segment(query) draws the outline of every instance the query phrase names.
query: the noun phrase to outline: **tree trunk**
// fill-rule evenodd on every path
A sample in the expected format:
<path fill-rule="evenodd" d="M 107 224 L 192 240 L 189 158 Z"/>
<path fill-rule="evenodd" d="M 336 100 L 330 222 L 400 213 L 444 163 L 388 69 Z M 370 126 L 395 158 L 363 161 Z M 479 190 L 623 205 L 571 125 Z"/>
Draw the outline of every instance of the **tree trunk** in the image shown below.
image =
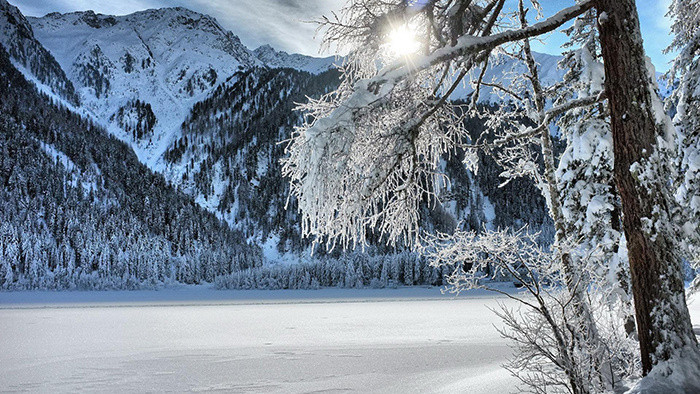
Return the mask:
<path fill-rule="evenodd" d="M 664 136 L 663 127 L 657 123 L 652 107 L 652 92 L 649 87 L 650 76 L 646 66 L 646 56 L 643 48 L 635 0 L 598 0 L 598 19 L 606 77 L 605 85 L 610 106 L 615 162 L 615 178 L 622 201 L 623 225 L 628 245 L 630 269 L 643 371 L 645 375 L 658 363 L 669 359 L 681 349 L 689 345 L 696 351 L 697 345 L 686 304 L 680 259 L 674 253 L 673 235 L 662 230 L 650 235 L 650 230 L 642 226 L 645 218 L 655 220 L 655 212 L 670 213 L 672 200 L 668 188 L 668 178 L 656 168 L 654 181 L 643 184 L 630 168 L 634 164 L 653 165 L 654 161 L 646 162 L 656 147 L 657 136 Z"/>

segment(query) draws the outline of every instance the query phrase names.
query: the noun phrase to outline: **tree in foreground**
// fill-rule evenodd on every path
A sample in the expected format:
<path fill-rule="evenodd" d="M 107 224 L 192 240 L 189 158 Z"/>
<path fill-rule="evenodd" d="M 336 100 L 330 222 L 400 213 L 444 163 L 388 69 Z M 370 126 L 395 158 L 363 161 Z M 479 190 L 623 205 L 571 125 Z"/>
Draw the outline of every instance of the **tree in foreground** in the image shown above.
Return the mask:
<path fill-rule="evenodd" d="M 363 244 L 370 230 L 381 234 L 388 242 L 419 242 L 419 208 L 422 201 L 437 202 L 436 186 L 447 182 L 438 165 L 442 156 L 460 148 L 468 150 L 467 164 L 476 170 L 475 149 L 482 149 L 503 166 L 506 177 L 530 176 L 544 194 L 556 227 L 555 245 L 548 252 L 536 249 L 527 231 L 513 232 L 459 233 L 427 237 L 435 264 L 453 265 L 453 291 L 483 285 L 486 273 L 506 272 L 520 280 L 536 303 L 520 298 L 531 313 L 521 316 L 505 310 L 503 316 L 521 352 L 513 367 L 527 372 L 519 375 L 532 391 L 566 389 L 575 393 L 619 390 L 622 379 L 633 377 L 635 368 L 614 344 L 619 343 L 620 330 L 600 330 L 608 325 L 604 293 L 612 286 L 632 288 L 638 333 L 634 334 L 626 319 L 612 319 L 613 327 L 624 327 L 626 341 L 638 334 L 642 375 L 655 371 L 647 386 L 679 376 L 680 370 L 697 370 L 700 361 L 685 300 L 680 256 L 676 252 L 676 216 L 681 214 L 672 195 L 675 134 L 665 115 L 646 64 L 634 0 L 606 1 L 582 0 L 537 23 L 529 24 L 522 2 L 499 0 L 392 1 L 350 0 L 340 14 L 323 20 L 326 44 L 348 53 L 339 90 L 301 107 L 307 112 L 307 123 L 296 131 L 289 146 L 283 169 L 299 202 L 305 234 L 332 247 Z M 556 29 L 575 19 L 572 42 L 580 59 L 590 56 L 598 46 L 604 66 L 588 58 L 578 70 L 578 76 L 551 87 L 541 86 L 528 41 Z M 557 172 L 549 127 L 555 120 L 584 119 L 587 128 L 566 130 L 570 150 L 581 148 L 582 135 L 612 142 L 608 148 L 597 146 L 600 163 L 587 167 L 570 151 Z M 516 72 L 506 85 L 483 80 L 485 69 L 495 53 L 505 53 L 526 65 L 526 71 Z M 592 216 L 571 208 L 582 194 L 570 177 L 587 174 L 601 186 L 591 190 L 602 206 Z M 482 85 L 500 91 L 514 99 L 493 112 L 484 112 L 476 103 Z M 496 137 L 470 142 L 463 123 L 467 116 L 485 116 Z M 613 281 L 597 281 L 596 275 L 619 256 L 629 260 L 629 274 L 622 270 Z M 456 107 L 449 99 L 461 83 L 472 83 L 476 91 L 470 106 Z M 626 243 L 605 237 L 619 227 L 619 213 L 614 213 L 618 194 Z M 699 383 L 686 374 L 675 384 L 691 386 Z M 599 69 L 582 80 L 586 67 Z M 540 11 L 538 2 L 532 1 L 533 9 Z M 572 85 L 577 80 L 587 88 Z"/>
<path fill-rule="evenodd" d="M 676 115 L 674 121 L 678 135 L 678 148 L 677 165 L 678 173 L 676 197 L 685 213 L 680 218 L 680 225 L 684 239 L 684 252 L 696 269 L 700 268 L 700 207 L 700 0 L 676 0 L 671 4 L 670 15 L 675 19 L 672 28 L 675 38 L 670 49 L 676 49 L 680 51 L 669 74 L 672 80 L 677 79 L 679 84 L 668 100 L 671 107 L 676 107 Z M 697 278 L 693 286 L 696 291 L 700 285 Z"/>

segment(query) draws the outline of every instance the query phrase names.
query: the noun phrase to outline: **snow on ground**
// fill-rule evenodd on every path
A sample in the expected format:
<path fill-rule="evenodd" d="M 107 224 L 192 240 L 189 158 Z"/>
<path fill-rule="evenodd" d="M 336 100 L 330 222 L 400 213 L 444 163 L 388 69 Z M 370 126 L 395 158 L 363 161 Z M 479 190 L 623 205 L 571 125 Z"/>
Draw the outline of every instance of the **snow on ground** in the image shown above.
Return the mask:
<path fill-rule="evenodd" d="M 502 302 L 513 306 L 512 301 L 483 292 L 474 292 L 458 298 L 442 295 L 437 288 L 402 288 L 395 290 L 324 289 L 316 291 L 215 291 L 203 286 L 158 291 L 114 292 L 35 292 L 0 293 L 0 391 L 69 392 L 80 390 L 92 392 L 207 391 L 244 392 L 312 392 L 319 391 L 504 393 L 516 391 L 516 381 L 500 367 L 511 351 L 493 327 L 502 325 L 490 309 Z M 700 321 L 700 306 L 695 301 L 689 306 L 695 321 Z"/>
<path fill-rule="evenodd" d="M 457 298 L 441 295 L 439 289 L 357 290 L 326 289 L 317 291 L 215 291 L 201 288 L 153 292 L 38 292 L 0 293 L 0 390 L 24 390 L 44 392 L 101 391 L 177 391 L 280 392 L 344 391 L 380 392 L 507 392 L 515 382 L 499 365 L 510 353 L 492 326 L 498 320 L 486 307 L 496 307 L 498 300 L 483 293 Z"/>

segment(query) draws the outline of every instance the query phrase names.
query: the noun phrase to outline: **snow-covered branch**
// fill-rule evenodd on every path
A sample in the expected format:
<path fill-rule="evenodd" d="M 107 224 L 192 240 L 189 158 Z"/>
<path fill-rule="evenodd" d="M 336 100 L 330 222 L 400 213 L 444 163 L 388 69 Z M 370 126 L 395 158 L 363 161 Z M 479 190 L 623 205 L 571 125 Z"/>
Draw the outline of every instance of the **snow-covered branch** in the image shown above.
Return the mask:
<path fill-rule="evenodd" d="M 550 128 L 549 127 L 556 118 L 573 109 L 585 107 L 602 102 L 606 99 L 606 93 L 603 91 L 595 96 L 582 97 L 551 108 L 545 112 L 544 121 L 534 127 L 529 127 L 521 132 L 507 135 L 492 142 L 487 142 L 475 144 L 460 144 L 464 149 L 494 149 L 516 141 L 539 136 Z M 508 93 L 514 95 L 514 93 Z"/>
<path fill-rule="evenodd" d="M 306 236 L 327 237 L 331 246 L 338 242 L 347 245 L 364 242 L 368 227 L 385 236 L 392 242 L 417 236 L 418 212 L 420 201 L 435 199 L 434 186 L 447 183 L 437 169 L 439 157 L 457 146 L 467 134 L 463 124 L 463 115 L 453 109 L 448 99 L 470 70 L 478 64 L 486 61 L 491 50 L 502 44 L 549 32 L 589 9 L 593 1 L 583 1 L 533 25 L 491 34 L 491 29 L 496 25 L 504 2 L 498 1 L 483 9 L 473 10 L 475 17 L 483 18 L 483 24 L 477 23 L 456 39 L 454 45 L 438 48 L 427 55 L 413 55 L 408 59 L 402 58 L 376 71 L 377 65 L 357 55 L 377 44 L 371 36 L 366 37 L 369 47 L 360 47 L 345 70 L 345 80 L 338 91 L 301 108 L 310 114 L 305 125 L 298 129 L 287 150 L 289 158 L 284 161 L 284 174 L 292 180 L 292 192 L 298 199 L 303 218 L 303 229 Z M 388 14 L 368 13 L 365 3 L 357 3 L 358 15 L 353 15 L 357 23 L 368 25 L 383 24 L 387 18 L 394 21 L 400 13 L 405 20 L 405 10 L 391 6 L 378 9 Z M 454 75 L 448 78 L 448 69 L 452 63 Z"/>
<path fill-rule="evenodd" d="M 492 35 L 480 37 L 465 35 L 459 38 L 454 46 L 444 47 L 436 50 L 431 54 L 407 63 L 404 59 L 397 60 L 394 64 L 388 65 L 381 70 L 377 75 L 371 78 L 357 81 L 354 87 L 354 92 L 335 110 L 326 119 L 320 119 L 309 128 L 308 133 L 312 135 L 316 134 L 323 130 L 339 125 L 348 120 L 352 111 L 372 105 L 380 103 L 382 98 L 387 96 L 391 92 L 398 82 L 419 71 L 428 69 L 433 66 L 462 56 L 475 54 L 493 49 L 503 44 L 541 35 L 552 31 L 585 12 L 593 6 L 593 0 L 585 0 L 563 10 L 543 21 L 521 29 L 511 30 Z"/>

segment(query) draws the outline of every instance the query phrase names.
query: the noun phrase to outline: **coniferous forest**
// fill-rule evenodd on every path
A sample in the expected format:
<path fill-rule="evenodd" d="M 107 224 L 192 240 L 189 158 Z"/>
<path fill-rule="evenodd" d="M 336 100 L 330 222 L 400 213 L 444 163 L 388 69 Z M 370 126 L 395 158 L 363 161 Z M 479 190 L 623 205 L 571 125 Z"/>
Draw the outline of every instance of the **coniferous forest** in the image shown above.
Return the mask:
<path fill-rule="evenodd" d="M 259 248 L 249 245 L 238 231 L 232 230 L 198 206 L 188 197 L 167 184 L 162 176 L 154 174 L 142 165 L 128 146 L 112 137 L 92 122 L 52 102 L 50 98 L 38 92 L 13 66 L 3 48 L 0 52 L 0 128 L 1 132 L 0 181 L 2 185 L 0 204 L 0 235 L 2 250 L 0 273 L 3 288 L 134 288 L 170 282 L 195 283 L 212 280 L 217 276 L 260 265 L 262 257 Z"/>

